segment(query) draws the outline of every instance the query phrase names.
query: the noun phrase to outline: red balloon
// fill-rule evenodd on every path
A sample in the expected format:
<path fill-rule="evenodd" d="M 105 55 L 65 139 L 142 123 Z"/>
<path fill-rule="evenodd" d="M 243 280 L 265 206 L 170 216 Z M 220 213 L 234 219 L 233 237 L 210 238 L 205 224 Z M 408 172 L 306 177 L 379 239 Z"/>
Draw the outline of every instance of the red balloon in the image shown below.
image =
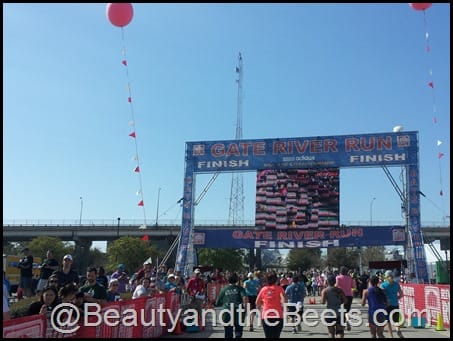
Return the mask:
<path fill-rule="evenodd" d="M 420 11 L 428 9 L 430 6 L 431 8 L 432 3 L 409 3 L 410 6 L 414 9 Z"/>
<path fill-rule="evenodd" d="M 133 8 L 131 3 L 108 3 L 106 9 L 106 14 L 111 23 L 116 26 L 121 27 L 128 25 L 131 21 L 133 16 Z"/>

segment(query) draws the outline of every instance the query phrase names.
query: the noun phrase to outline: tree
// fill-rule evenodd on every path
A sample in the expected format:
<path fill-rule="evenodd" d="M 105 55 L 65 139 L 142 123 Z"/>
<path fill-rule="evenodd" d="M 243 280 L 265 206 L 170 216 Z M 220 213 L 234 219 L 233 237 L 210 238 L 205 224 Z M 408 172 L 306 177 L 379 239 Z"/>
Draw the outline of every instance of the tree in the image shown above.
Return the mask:
<path fill-rule="evenodd" d="M 321 267 L 321 249 L 291 249 L 288 254 L 287 259 L 287 266 L 289 270 L 297 271 L 301 270 L 303 271 L 312 267 L 319 268 Z"/>
<path fill-rule="evenodd" d="M 244 271 L 244 251 L 241 249 L 210 249 L 206 248 L 198 251 L 198 263 L 205 265 L 211 265 L 215 268 L 221 268 L 226 270 L 235 271 Z"/>
<path fill-rule="evenodd" d="M 108 255 L 105 253 L 96 248 L 91 248 L 89 251 L 87 263 L 90 266 L 94 266 L 98 268 L 101 266 L 105 267 L 108 263 Z M 82 274 L 81 272 L 80 275 Z"/>
<path fill-rule="evenodd" d="M 366 247 L 365 251 L 364 251 L 362 259 L 363 259 L 363 264 L 367 265 L 371 261 L 381 261 L 385 260 L 385 247 L 383 246 L 369 246 L 371 247 Z"/>
<path fill-rule="evenodd" d="M 360 269 L 360 261 L 362 262 L 362 266 L 368 266 L 369 261 L 373 261 L 384 260 L 385 246 L 370 246 L 368 247 L 355 248 L 350 247 L 340 248 L 329 248 L 328 251 L 326 265 L 329 267 L 339 269 L 343 265 L 351 269 Z"/>
<path fill-rule="evenodd" d="M 358 268 L 358 259 L 357 251 L 352 248 L 346 247 L 338 247 L 334 248 L 329 248 L 327 252 L 327 258 L 326 265 L 331 268 L 335 268 L 338 269 L 342 266 L 346 266 L 350 269 Z"/>
<path fill-rule="evenodd" d="M 65 254 L 73 252 L 73 247 L 69 246 L 68 244 L 57 237 L 40 236 L 33 239 L 29 242 L 27 246 L 30 250 L 32 255 L 36 257 L 40 257 L 45 260 L 48 249 L 49 250 L 52 250 L 54 258 L 61 264 L 61 262 Z"/>
<path fill-rule="evenodd" d="M 7 244 L 3 246 L 3 253 L 9 255 L 20 255 L 21 250 L 25 247 L 24 246 L 23 243 L 13 242 L 8 242 Z"/>
<path fill-rule="evenodd" d="M 142 267 L 144 261 L 150 257 L 153 259 L 157 258 L 158 254 L 156 250 L 147 243 L 149 242 L 143 240 L 138 237 L 128 237 L 122 237 L 110 243 L 107 250 L 108 258 L 108 265 L 105 267 L 106 271 L 115 271 L 119 263 L 124 264 L 127 271 L 132 274 Z"/>

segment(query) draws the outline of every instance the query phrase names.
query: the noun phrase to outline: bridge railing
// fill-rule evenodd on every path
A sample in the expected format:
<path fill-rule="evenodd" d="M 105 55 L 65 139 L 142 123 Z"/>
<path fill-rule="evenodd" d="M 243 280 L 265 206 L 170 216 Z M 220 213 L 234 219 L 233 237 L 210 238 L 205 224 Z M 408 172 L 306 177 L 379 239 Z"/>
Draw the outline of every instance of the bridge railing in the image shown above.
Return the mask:
<path fill-rule="evenodd" d="M 107 226 L 117 226 L 118 222 L 117 217 L 113 219 L 83 219 L 81 220 L 75 219 L 7 219 L 3 220 L 3 226 Z M 232 226 L 255 226 L 255 220 L 247 220 L 235 221 L 234 225 L 223 219 L 195 219 L 194 226 L 223 226 L 227 227 Z M 443 227 L 450 226 L 450 222 L 440 221 L 421 221 L 421 227 Z M 181 225 L 181 219 L 158 219 L 157 226 L 176 226 Z M 144 221 L 139 219 L 121 219 L 119 222 L 120 226 L 131 226 L 135 225 L 139 226 L 143 225 Z M 397 221 L 373 221 L 373 226 L 384 226 L 393 225 L 404 226 L 405 222 L 402 220 Z M 369 221 L 341 221 L 339 225 L 354 226 L 369 226 Z M 156 221 L 157 220 L 149 220 L 146 225 L 149 227 L 156 226 Z"/>

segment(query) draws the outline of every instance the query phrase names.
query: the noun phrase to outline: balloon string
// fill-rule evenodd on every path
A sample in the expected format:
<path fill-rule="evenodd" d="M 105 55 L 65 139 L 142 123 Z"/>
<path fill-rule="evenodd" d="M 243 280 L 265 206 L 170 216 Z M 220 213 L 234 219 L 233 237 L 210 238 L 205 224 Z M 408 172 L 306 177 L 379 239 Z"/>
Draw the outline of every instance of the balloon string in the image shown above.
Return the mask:
<path fill-rule="evenodd" d="M 439 169 L 439 174 L 440 194 L 442 202 L 442 212 L 445 217 L 444 202 L 443 190 L 442 167 L 442 159 L 443 155 L 441 145 L 443 143 L 439 138 L 439 118 L 437 117 L 436 96 L 435 90 L 436 86 L 433 79 L 432 62 L 431 52 L 430 39 L 426 10 L 423 10 L 424 25 L 425 31 L 425 35 L 426 45 L 425 50 L 428 55 L 428 63 L 429 73 L 430 79 L 428 85 L 431 87 L 432 101 L 433 123 L 437 126 L 436 132 L 438 137 L 436 142 L 437 148 L 438 165 Z"/>
<path fill-rule="evenodd" d="M 130 83 L 130 79 L 129 75 L 125 44 L 124 29 L 122 26 L 121 28 L 123 47 L 122 51 L 123 55 L 123 64 L 125 68 L 126 72 L 127 85 L 128 93 L 128 100 L 130 107 L 130 112 L 132 120 L 131 125 L 133 129 L 133 137 L 135 145 L 135 155 L 134 160 L 135 158 L 137 164 L 136 171 L 138 173 L 139 183 L 139 192 L 141 200 L 140 203 L 143 209 L 144 225 L 141 227 L 147 227 L 146 211 L 145 210 L 144 199 L 142 181 L 142 171 L 140 165 L 140 159 L 138 151 L 137 133 L 136 129 L 133 102 L 132 93 Z"/>

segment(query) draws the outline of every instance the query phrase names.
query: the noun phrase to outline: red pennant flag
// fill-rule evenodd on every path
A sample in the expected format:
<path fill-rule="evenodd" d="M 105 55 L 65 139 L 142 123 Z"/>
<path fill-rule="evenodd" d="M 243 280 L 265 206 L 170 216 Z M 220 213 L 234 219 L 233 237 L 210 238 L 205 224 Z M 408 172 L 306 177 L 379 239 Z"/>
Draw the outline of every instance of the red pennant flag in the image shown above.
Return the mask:
<path fill-rule="evenodd" d="M 138 206 L 144 206 L 144 203 L 142 199 L 138 204 Z"/>
<path fill-rule="evenodd" d="M 144 235 L 144 236 L 140 238 L 141 240 L 145 241 L 149 241 L 149 236 L 148 235 Z"/>
<path fill-rule="evenodd" d="M 434 88 L 434 85 L 432 81 L 427 84 L 432 88 Z"/>
<path fill-rule="evenodd" d="M 136 136 L 135 132 L 133 132 L 128 135 L 131 137 L 136 138 Z"/>
<path fill-rule="evenodd" d="M 438 157 L 439 159 L 443 157 L 445 155 L 443 154 L 445 153 L 439 152 Z"/>
<path fill-rule="evenodd" d="M 137 166 L 134 170 L 134 172 L 138 172 L 136 173 L 140 172 L 139 166 Z"/>
<path fill-rule="evenodd" d="M 127 62 L 128 61 L 124 60 L 122 62 L 123 65 L 127 66 Z"/>
<path fill-rule="evenodd" d="M 128 102 L 131 103 L 132 101 L 131 97 L 128 97 Z"/>

